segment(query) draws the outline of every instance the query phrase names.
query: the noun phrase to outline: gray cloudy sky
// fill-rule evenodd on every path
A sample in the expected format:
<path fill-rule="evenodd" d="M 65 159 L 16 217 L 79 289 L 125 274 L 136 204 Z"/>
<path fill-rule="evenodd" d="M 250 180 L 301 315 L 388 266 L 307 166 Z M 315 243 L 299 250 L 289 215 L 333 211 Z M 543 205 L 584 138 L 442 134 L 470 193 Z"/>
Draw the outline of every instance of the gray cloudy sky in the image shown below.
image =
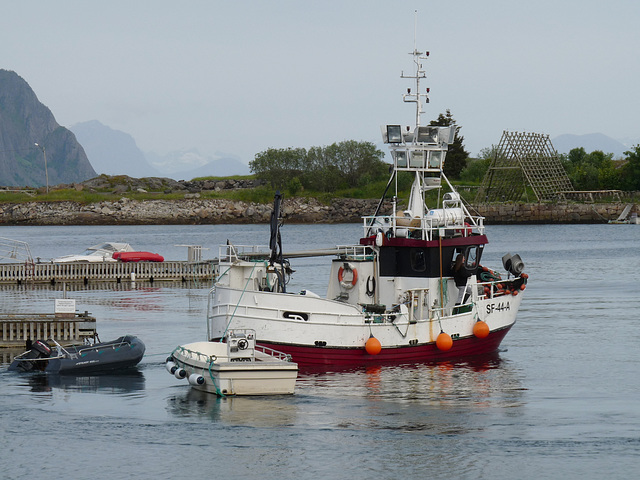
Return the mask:
<path fill-rule="evenodd" d="M 401 71 L 412 72 L 411 52 L 414 40 L 414 10 L 418 10 L 418 47 L 432 52 L 426 65 L 431 97 L 424 120 L 432 120 L 449 107 L 461 127 L 467 149 L 473 154 L 499 141 L 503 130 L 543 132 L 551 135 L 603 133 L 617 139 L 640 140 L 640 59 L 640 3 L 636 0 L 559 0 L 359 1 L 340 0 L 308 1 L 186 1 L 142 0 L 76 1 L 21 0 L 2 3 L 0 37 L 0 68 L 14 70 L 27 81 L 60 124 L 67 126 L 94 119 L 133 136 L 142 150 L 160 153 L 194 148 L 206 155 L 230 152 L 247 164 L 256 153 L 268 148 L 320 146 L 347 139 L 380 142 L 380 125 L 390 123 L 412 124 L 412 104 L 403 104 L 400 97 L 410 83 L 399 78 Z"/>

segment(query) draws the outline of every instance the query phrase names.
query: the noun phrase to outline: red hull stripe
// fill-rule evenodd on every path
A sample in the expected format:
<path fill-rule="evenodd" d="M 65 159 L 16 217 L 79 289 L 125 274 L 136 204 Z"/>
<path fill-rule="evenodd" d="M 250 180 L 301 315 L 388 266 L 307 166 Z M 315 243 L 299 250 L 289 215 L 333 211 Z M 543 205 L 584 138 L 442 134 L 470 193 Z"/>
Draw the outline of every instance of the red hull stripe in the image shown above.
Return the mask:
<path fill-rule="evenodd" d="M 440 247 L 440 240 L 433 240 L 429 241 L 416 239 L 404 238 L 396 238 L 385 239 L 385 246 L 410 247 Z M 477 245 L 483 245 L 489 243 L 486 235 L 473 235 L 465 237 L 461 237 L 443 238 L 441 244 L 443 247 L 452 246 Z M 360 244 L 363 245 L 371 246 L 375 245 L 375 236 L 362 238 L 360 240 Z"/>
<path fill-rule="evenodd" d="M 371 355 L 366 352 L 364 346 L 360 348 L 342 348 L 306 346 L 272 343 L 260 341 L 259 344 L 291 355 L 294 362 L 300 365 L 360 365 L 386 363 L 431 361 L 438 361 L 484 354 L 495 352 L 512 326 L 492 332 L 489 336 L 483 339 L 472 337 L 454 340 L 452 348 L 445 352 L 439 350 L 434 343 L 423 345 L 392 348 L 383 348 L 378 355 Z"/>

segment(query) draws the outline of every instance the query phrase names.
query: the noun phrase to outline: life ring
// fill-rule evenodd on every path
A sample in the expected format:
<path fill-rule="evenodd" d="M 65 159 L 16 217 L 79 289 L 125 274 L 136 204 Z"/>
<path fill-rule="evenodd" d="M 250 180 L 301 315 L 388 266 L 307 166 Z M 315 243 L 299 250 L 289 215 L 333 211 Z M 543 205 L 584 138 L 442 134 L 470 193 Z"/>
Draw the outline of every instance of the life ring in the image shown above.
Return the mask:
<path fill-rule="evenodd" d="M 338 274 L 338 280 L 341 286 L 347 290 L 353 288 L 357 282 L 358 276 L 357 269 L 352 265 L 348 263 L 344 263 L 344 265 L 339 269 Z M 344 271 L 352 271 L 352 279 L 350 282 L 344 280 Z"/>

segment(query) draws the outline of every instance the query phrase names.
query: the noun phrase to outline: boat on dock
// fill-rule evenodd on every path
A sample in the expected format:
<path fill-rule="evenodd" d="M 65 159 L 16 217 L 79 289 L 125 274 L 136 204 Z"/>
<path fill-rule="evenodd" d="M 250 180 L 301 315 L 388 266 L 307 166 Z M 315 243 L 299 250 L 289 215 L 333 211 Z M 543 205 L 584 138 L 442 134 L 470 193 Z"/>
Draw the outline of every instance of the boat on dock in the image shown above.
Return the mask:
<path fill-rule="evenodd" d="M 145 350 L 145 345 L 139 338 L 131 335 L 126 335 L 111 341 L 65 347 L 52 340 L 53 346 L 46 340 L 37 340 L 33 342 L 28 350 L 15 357 L 8 370 L 24 373 L 25 372 L 42 372 L 54 374 L 87 375 L 112 372 L 125 371 L 134 367 L 142 360 Z"/>
<path fill-rule="evenodd" d="M 166 370 L 178 379 L 185 380 L 195 389 L 221 396 L 260 395 L 272 395 L 293 394 L 299 366 L 288 355 L 257 344 L 254 330 L 236 329 L 227 332 L 223 341 L 200 341 L 176 347 L 166 361 Z"/>
<path fill-rule="evenodd" d="M 76 254 L 66 255 L 54 258 L 51 259 L 51 263 L 61 263 L 84 262 L 92 263 L 101 262 L 114 262 L 117 260 L 112 256 L 118 252 L 134 252 L 133 248 L 128 243 L 110 242 L 106 242 L 90 247 L 81 254 Z"/>
<path fill-rule="evenodd" d="M 164 262 L 164 257 L 156 253 L 149 252 L 143 251 L 133 251 L 129 252 L 113 252 L 112 258 L 118 261 L 123 262 Z"/>
<path fill-rule="evenodd" d="M 393 161 L 390 179 L 375 212 L 363 218 L 363 235 L 356 244 L 336 247 L 323 252 L 283 252 L 281 238 L 281 195 L 277 192 L 272 215 L 269 247 L 227 244 L 220 248 L 218 278 L 210 293 L 207 313 L 208 339 L 212 342 L 222 339 L 228 329 L 252 329 L 264 346 L 287 353 L 300 365 L 362 365 L 386 362 L 413 362 L 438 361 L 495 352 L 514 324 L 528 279 L 521 256 L 505 252 L 501 262 L 506 272 L 500 273 L 481 264 L 484 246 L 488 243 L 483 217 L 471 214 L 462 198 L 446 177 L 444 170 L 448 146 L 455 141 L 456 125 L 438 126 L 420 124 L 424 103 L 428 103 L 428 90 L 421 90 L 420 80 L 427 76 L 422 66 L 429 54 L 413 49 L 415 74 L 401 77 L 415 80 L 415 91 L 403 95 L 403 101 L 416 104 L 416 122 L 414 127 L 391 124 L 382 127 L 383 140 L 390 148 Z M 333 256 L 326 298 L 306 290 L 289 292 L 286 285 L 291 274 L 290 259 L 328 254 Z M 411 176 L 413 183 L 407 204 L 398 202 L 398 179 L 399 175 Z M 383 211 L 385 197 L 393 184 L 395 188 L 390 211 Z"/>

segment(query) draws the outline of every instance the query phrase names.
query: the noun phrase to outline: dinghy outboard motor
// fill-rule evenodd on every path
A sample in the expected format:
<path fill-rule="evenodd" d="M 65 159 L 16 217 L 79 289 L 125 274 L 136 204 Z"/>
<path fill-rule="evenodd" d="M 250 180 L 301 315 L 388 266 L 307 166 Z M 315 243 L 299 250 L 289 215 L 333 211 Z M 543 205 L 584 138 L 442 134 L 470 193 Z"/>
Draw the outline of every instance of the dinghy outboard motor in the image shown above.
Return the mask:
<path fill-rule="evenodd" d="M 521 258 L 518 254 L 512 255 L 508 253 L 502 257 L 503 266 L 507 271 L 516 277 L 520 276 L 524 269 L 524 264 Z"/>
<path fill-rule="evenodd" d="M 31 348 L 24 353 L 16 357 L 8 369 L 11 371 L 27 372 L 32 371 L 44 371 L 48 365 L 48 361 L 41 359 L 46 359 L 51 356 L 52 350 L 48 343 L 42 340 L 36 340 L 31 344 Z"/>

